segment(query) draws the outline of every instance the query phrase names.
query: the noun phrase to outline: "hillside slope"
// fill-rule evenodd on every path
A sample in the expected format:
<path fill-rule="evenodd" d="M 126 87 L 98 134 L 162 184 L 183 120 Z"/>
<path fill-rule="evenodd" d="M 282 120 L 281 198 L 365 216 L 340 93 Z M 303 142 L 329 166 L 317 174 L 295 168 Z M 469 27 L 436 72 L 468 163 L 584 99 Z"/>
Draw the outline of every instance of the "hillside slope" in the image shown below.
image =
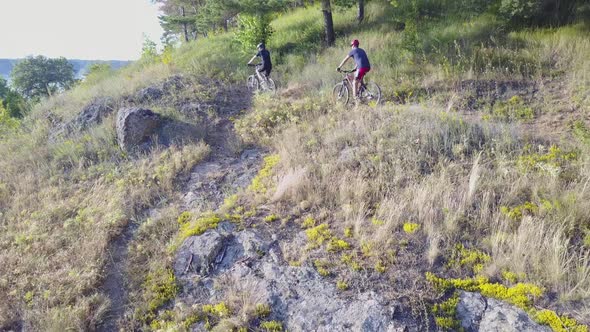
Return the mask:
<path fill-rule="evenodd" d="M 294 10 L 274 20 L 275 35 L 268 45 L 276 59 L 274 76 L 282 87 L 276 96 L 248 93 L 243 87 L 250 55 L 241 53 L 231 34 L 215 34 L 157 58 L 144 59 L 113 74 L 91 77 L 77 88 L 38 104 L 17 130 L 0 130 L 0 223 L 0 307 L 0 330 L 54 331 L 73 330 L 112 330 L 116 325 L 127 330 L 336 330 L 455 330 L 462 324 L 466 298 L 481 294 L 486 305 L 508 306 L 534 330 L 542 323 L 556 331 L 586 331 L 590 320 L 590 220 L 588 216 L 590 73 L 588 25 L 580 23 L 553 29 L 510 29 L 486 13 L 429 18 L 418 27 L 400 25 L 399 11 L 387 4 L 375 2 L 368 5 L 366 22 L 357 26 L 351 9 L 336 14 L 337 46 L 325 49 L 317 41 L 322 32 L 321 12 L 315 7 Z M 170 118 L 207 128 L 203 142 L 158 146 L 140 154 L 124 153 L 117 144 L 116 111 L 126 107 L 143 107 Z M 365 105 L 347 108 L 332 104 L 330 93 L 340 77 L 334 69 L 345 54 L 351 37 L 360 39 L 374 66 L 368 78 L 380 84 L 386 101 L 374 109 Z"/>

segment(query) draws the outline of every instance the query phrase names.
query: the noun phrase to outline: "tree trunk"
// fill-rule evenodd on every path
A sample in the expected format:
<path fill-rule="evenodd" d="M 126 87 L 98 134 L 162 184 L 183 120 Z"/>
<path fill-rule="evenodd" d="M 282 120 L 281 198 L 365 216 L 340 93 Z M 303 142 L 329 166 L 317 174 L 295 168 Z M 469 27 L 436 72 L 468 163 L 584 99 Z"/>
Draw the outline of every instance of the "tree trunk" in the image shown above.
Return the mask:
<path fill-rule="evenodd" d="M 358 0 L 358 9 L 357 20 L 360 25 L 364 19 L 365 13 L 365 7 L 364 0 Z"/>
<path fill-rule="evenodd" d="M 185 21 L 183 24 L 183 30 L 185 41 L 185 42 L 189 42 L 188 27 L 188 25 Z M 181 6 L 181 13 L 182 17 L 185 17 L 185 10 L 183 6 Z"/>
<path fill-rule="evenodd" d="M 324 19 L 325 39 L 327 46 L 332 46 L 335 41 L 335 34 L 334 30 L 332 14 L 331 9 L 331 4 L 330 0 L 322 0 L 322 11 Z"/>

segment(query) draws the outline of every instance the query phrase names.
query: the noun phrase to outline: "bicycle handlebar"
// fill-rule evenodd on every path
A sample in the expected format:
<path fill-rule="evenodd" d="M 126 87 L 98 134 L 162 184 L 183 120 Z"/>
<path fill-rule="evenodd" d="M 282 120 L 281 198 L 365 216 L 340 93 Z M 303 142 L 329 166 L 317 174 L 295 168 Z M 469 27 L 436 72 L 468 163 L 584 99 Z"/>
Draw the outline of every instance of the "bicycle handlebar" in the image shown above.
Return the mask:
<path fill-rule="evenodd" d="M 357 71 L 355 69 L 349 70 L 345 70 L 339 69 L 341 70 L 337 70 L 341 73 L 353 73 Z"/>
<path fill-rule="evenodd" d="M 247 64 L 247 66 L 251 67 L 255 67 L 260 65 L 262 64 Z"/>

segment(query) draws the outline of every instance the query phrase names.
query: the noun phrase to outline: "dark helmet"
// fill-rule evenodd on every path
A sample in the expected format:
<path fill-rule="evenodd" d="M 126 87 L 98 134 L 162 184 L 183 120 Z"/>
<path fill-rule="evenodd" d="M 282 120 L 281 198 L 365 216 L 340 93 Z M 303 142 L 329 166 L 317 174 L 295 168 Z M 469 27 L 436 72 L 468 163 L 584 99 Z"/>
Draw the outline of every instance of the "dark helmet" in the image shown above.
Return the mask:
<path fill-rule="evenodd" d="M 265 49 L 265 44 L 263 43 L 261 43 L 257 45 L 257 48 Z"/>
<path fill-rule="evenodd" d="M 358 47 L 359 45 L 359 40 L 355 39 L 351 41 L 351 46 L 353 46 Z"/>

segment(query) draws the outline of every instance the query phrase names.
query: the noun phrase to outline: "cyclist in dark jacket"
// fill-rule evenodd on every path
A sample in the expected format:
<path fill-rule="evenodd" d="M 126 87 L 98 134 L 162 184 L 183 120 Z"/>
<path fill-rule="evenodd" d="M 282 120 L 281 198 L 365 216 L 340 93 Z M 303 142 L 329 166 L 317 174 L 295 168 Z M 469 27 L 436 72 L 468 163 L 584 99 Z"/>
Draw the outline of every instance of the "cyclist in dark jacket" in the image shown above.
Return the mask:
<path fill-rule="evenodd" d="M 252 58 L 248 63 L 250 66 L 257 57 L 261 57 L 261 62 L 257 69 L 259 76 L 264 72 L 264 79 L 268 78 L 272 70 L 272 64 L 271 60 L 270 53 L 265 47 L 265 43 L 261 43 L 257 46 L 258 50 L 258 53 L 252 57 Z"/>
<path fill-rule="evenodd" d="M 359 48 L 359 41 L 355 38 L 351 43 L 352 50 L 349 53 L 344 59 L 338 67 L 337 70 L 340 71 L 341 67 L 351 58 L 353 58 L 355 62 L 355 79 L 353 82 L 353 97 L 357 99 L 358 92 L 360 88 L 363 77 L 370 71 L 371 67 L 368 57 L 366 53 L 363 49 Z"/>

